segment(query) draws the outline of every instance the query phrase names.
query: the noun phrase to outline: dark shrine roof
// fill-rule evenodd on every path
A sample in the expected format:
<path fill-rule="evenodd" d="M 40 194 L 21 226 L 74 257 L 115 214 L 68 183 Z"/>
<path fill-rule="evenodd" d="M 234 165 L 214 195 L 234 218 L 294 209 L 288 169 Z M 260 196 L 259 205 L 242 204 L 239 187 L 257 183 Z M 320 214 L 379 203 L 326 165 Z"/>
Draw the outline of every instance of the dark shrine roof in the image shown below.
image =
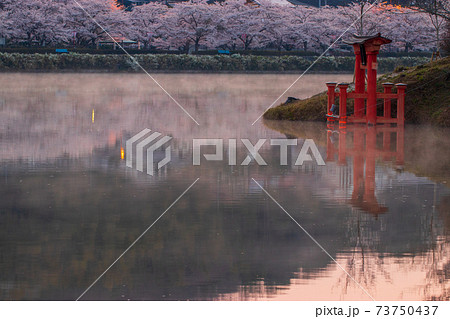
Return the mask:
<path fill-rule="evenodd" d="M 363 44 L 367 42 L 378 42 L 378 44 L 387 44 L 392 42 L 393 41 L 387 38 L 383 37 L 382 37 L 380 33 L 379 33 L 375 35 L 370 35 L 362 36 L 354 34 L 349 38 L 342 41 L 346 44 L 352 45 L 357 44 Z"/>

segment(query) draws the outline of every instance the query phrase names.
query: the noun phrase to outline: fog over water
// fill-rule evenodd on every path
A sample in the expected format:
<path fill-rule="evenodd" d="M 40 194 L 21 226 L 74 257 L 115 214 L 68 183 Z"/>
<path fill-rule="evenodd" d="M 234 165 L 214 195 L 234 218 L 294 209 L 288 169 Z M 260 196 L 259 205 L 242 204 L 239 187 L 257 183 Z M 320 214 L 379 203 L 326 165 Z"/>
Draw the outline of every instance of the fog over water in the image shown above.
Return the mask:
<path fill-rule="evenodd" d="M 449 300 L 450 160 L 449 129 L 407 125 L 403 130 L 387 127 L 350 127 L 343 131 L 327 130 L 325 123 L 278 122 L 261 120 L 251 125 L 295 79 L 298 75 L 252 74 L 156 74 L 156 78 L 198 122 L 198 126 L 144 74 L 52 74 L 2 73 L 0 82 L 0 300 L 74 300 L 150 225 L 198 178 L 198 182 L 82 297 L 86 300 L 370 300 L 360 285 L 377 300 Z M 171 162 L 151 176 L 126 166 L 122 154 L 127 140 L 145 128 L 171 136 Z M 225 161 L 202 161 L 200 166 L 192 166 L 192 138 L 224 138 Z M 305 75 L 280 102 L 291 96 L 305 98 L 325 90 L 327 81 L 352 81 L 352 75 Z M 313 139 L 327 165 L 319 167 L 314 160 L 299 166 L 294 163 L 305 139 Z M 260 139 L 267 139 L 259 152 L 268 165 L 260 166 L 253 161 L 247 166 L 239 165 L 248 154 L 241 139 L 248 139 L 254 144 Z M 289 149 L 287 165 L 279 165 L 280 147 L 270 145 L 269 139 L 298 138 L 298 146 Z M 261 185 L 298 223 L 302 225 L 358 283 L 346 275 L 287 215 L 257 184 Z M 229 139 L 237 139 L 237 166 L 227 165 Z M 204 147 L 204 153 L 212 153 L 213 149 Z"/>

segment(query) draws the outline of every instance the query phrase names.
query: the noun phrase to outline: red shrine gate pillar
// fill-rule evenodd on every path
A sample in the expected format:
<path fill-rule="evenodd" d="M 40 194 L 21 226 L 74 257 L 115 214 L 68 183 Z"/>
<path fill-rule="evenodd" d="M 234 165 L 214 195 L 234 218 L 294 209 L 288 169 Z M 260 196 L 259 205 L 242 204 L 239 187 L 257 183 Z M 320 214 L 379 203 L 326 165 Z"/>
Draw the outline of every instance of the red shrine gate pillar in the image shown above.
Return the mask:
<path fill-rule="evenodd" d="M 384 111 L 383 115 L 385 119 L 390 119 L 391 117 L 392 112 L 391 109 L 391 99 L 387 98 L 388 99 L 384 99 Z M 384 93 L 389 94 L 393 93 L 392 92 L 392 87 L 395 85 L 392 83 L 383 83 Z"/>
<path fill-rule="evenodd" d="M 346 126 L 347 123 L 356 124 L 364 122 L 369 125 L 384 124 L 397 124 L 399 127 L 404 125 L 405 98 L 406 84 L 395 84 L 397 93 L 392 92 L 393 83 L 383 83 L 384 92 L 377 92 L 377 71 L 378 67 L 377 58 L 381 46 L 393 42 L 389 39 L 382 37 L 379 32 L 377 35 L 367 36 L 354 35 L 349 39 L 343 42 L 352 46 L 355 54 L 355 66 L 354 77 L 355 87 L 353 91 L 347 92 L 348 84 L 342 83 L 338 85 L 339 92 L 335 92 L 336 83 L 332 82 L 327 82 L 328 92 L 328 103 L 326 116 L 328 123 L 332 123 L 338 120 L 341 128 Z M 330 110 L 337 96 L 339 96 L 339 115 L 333 114 Z M 391 106 L 391 99 L 397 99 L 397 118 L 392 118 Z M 354 112 L 347 114 L 347 99 L 354 99 Z M 383 115 L 378 117 L 377 111 L 378 107 L 377 103 L 377 99 L 384 100 L 383 104 L 379 107 L 384 109 Z"/>
<path fill-rule="evenodd" d="M 347 83 L 340 83 L 339 85 L 338 83 L 339 93 L 339 126 L 343 128 L 345 128 L 347 123 L 347 89 L 350 85 Z"/>
<path fill-rule="evenodd" d="M 327 114 L 331 115 L 331 108 L 335 101 L 335 90 L 337 83 L 335 82 L 327 82 L 326 84 L 328 88 L 327 97 L 328 95 L 327 110 Z"/>
<path fill-rule="evenodd" d="M 377 74 L 377 57 L 378 51 L 368 52 L 367 61 L 367 93 L 368 93 L 366 114 L 367 116 L 367 124 L 375 125 L 377 120 L 377 94 L 376 90 Z"/>
<path fill-rule="evenodd" d="M 361 93 L 361 94 L 365 92 L 365 70 L 361 68 L 362 64 L 361 52 L 359 47 L 355 46 L 354 51 L 355 49 L 355 69 L 354 73 L 355 81 L 355 93 Z M 362 118 L 364 115 L 365 100 L 362 98 L 356 98 L 354 104 L 354 116 L 357 118 Z"/>
<path fill-rule="evenodd" d="M 397 83 L 399 84 L 396 84 L 398 94 L 397 107 L 397 125 L 402 126 L 404 125 L 405 102 L 405 93 L 407 85 L 402 83 Z"/>
<path fill-rule="evenodd" d="M 364 118 L 364 103 L 366 98 L 366 123 L 372 125 L 376 125 L 377 121 L 377 58 L 381 45 L 387 44 L 392 42 L 391 40 L 383 37 L 379 34 L 371 36 L 366 36 L 354 35 L 349 39 L 343 42 L 353 46 L 355 57 L 355 72 L 354 70 L 355 84 L 354 96 L 355 100 L 354 118 L 359 119 Z M 367 91 L 366 88 L 366 69 L 367 71 Z"/>

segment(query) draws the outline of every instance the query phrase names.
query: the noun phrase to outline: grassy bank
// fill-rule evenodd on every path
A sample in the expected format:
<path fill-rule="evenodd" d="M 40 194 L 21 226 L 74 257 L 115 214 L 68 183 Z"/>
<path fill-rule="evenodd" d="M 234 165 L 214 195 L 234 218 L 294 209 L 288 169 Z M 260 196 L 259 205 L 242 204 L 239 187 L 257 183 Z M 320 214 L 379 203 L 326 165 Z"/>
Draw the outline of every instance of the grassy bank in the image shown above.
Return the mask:
<path fill-rule="evenodd" d="M 378 79 L 379 91 L 382 90 L 381 83 L 387 82 L 400 83 L 400 82 L 408 84 L 406 97 L 405 116 L 406 123 L 415 123 L 420 124 L 429 123 L 443 126 L 450 127 L 450 57 L 437 61 L 413 67 L 397 67 L 395 71 L 389 74 L 383 76 Z M 325 121 L 327 98 L 326 91 L 307 99 L 295 101 L 288 104 L 282 104 L 267 111 L 264 115 L 264 119 L 277 120 L 312 121 Z M 382 114 L 382 103 L 379 103 L 378 115 Z M 351 103 L 348 110 L 352 110 Z M 395 101 L 393 104 L 395 110 Z"/>
<path fill-rule="evenodd" d="M 141 54 L 134 56 L 140 65 L 148 71 L 188 71 L 219 72 L 223 71 L 236 72 L 256 71 L 261 72 L 268 71 L 272 72 L 305 71 L 317 57 L 285 56 L 262 56 L 233 54 L 229 55 L 184 55 L 162 54 Z M 92 71 L 115 72 L 142 72 L 138 66 L 125 55 L 104 55 L 71 53 L 67 54 L 34 54 L 12 53 L 0 53 L 0 71 Z M 310 70 L 314 72 L 353 72 L 354 57 L 323 57 Z M 379 60 L 379 72 L 390 72 L 398 65 L 413 66 L 424 63 L 428 58 L 422 57 L 386 57 Z"/>

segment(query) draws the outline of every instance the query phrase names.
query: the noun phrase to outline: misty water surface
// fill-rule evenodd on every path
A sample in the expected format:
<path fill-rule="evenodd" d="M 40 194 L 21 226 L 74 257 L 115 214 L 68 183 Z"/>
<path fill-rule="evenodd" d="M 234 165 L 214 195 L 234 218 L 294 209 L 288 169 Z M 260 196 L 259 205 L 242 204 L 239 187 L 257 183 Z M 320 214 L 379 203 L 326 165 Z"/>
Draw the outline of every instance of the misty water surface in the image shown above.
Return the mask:
<path fill-rule="evenodd" d="M 197 125 L 145 75 L 109 74 L 0 74 L 0 300 L 74 300 L 151 224 L 198 178 L 198 182 L 83 296 L 83 300 L 370 300 L 356 281 L 376 300 L 449 300 L 450 164 L 449 130 L 430 127 L 408 125 L 401 131 L 395 128 L 349 129 L 344 132 L 327 131 L 325 123 L 307 123 L 260 121 L 251 125 L 295 79 L 296 75 L 159 74 L 155 77 L 197 121 Z M 279 148 L 265 143 L 259 152 L 269 165 L 229 166 L 227 161 L 208 162 L 203 159 L 200 166 L 192 166 L 192 138 L 213 138 L 238 139 L 238 165 L 248 155 L 240 139 L 258 140 L 284 137 L 314 140 L 327 165 L 321 167 L 310 161 L 301 166 L 294 165 L 301 146 L 291 148 L 287 166 L 279 166 Z M 171 136 L 172 161 L 153 176 L 126 167 L 122 154 L 126 140 L 145 128 Z M 304 98 L 323 91 L 327 81 L 352 81 L 352 75 L 306 75 L 285 96 Z M 268 196 L 253 180 L 266 189 L 327 251 L 354 279 L 346 275 Z"/>

